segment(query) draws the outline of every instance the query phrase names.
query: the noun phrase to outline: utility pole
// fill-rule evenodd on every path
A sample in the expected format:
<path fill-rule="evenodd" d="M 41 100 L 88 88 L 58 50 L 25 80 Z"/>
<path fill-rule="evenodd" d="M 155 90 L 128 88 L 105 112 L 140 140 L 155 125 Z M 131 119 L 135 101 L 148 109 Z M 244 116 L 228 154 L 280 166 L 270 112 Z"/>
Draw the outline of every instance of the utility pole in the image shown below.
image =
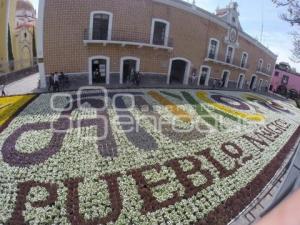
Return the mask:
<path fill-rule="evenodd" d="M 264 0 L 262 0 L 262 20 L 261 29 L 260 42 L 263 43 L 263 39 L 264 29 Z"/>

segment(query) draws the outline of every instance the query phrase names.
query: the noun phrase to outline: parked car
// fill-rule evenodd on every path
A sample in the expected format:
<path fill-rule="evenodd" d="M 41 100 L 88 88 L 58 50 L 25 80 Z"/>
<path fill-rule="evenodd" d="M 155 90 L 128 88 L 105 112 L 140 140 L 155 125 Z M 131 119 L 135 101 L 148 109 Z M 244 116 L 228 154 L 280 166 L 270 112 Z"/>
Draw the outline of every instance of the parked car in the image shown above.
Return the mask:
<path fill-rule="evenodd" d="M 293 99 L 294 100 L 298 99 L 299 95 L 297 91 L 298 90 L 292 89 L 290 90 L 289 91 L 289 98 Z"/>

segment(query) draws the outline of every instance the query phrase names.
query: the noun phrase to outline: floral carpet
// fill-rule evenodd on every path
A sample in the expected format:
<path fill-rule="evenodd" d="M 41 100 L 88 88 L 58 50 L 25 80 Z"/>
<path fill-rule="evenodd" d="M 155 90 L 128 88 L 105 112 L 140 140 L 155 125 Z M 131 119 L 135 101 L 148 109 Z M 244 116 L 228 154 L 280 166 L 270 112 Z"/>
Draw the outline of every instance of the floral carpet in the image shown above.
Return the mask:
<path fill-rule="evenodd" d="M 243 210 L 256 196 L 269 181 L 300 137 L 300 110 L 289 103 L 250 93 L 189 90 L 152 90 L 116 90 L 112 91 L 94 90 L 56 94 L 42 94 L 38 96 L 23 96 L 0 99 L 0 224 L 121 224 L 215 224 L 226 224 Z"/>

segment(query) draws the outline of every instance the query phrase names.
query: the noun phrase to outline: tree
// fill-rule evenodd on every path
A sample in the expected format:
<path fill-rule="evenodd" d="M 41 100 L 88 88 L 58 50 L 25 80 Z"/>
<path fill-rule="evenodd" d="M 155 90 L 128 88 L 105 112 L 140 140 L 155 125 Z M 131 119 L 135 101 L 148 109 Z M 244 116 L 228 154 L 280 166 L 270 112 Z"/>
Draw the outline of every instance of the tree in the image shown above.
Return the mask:
<path fill-rule="evenodd" d="M 279 7 L 283 7 L 287 8 L 287 12 L 282 14 L 281 17 L 284 20 L 288 22 L 293 26 L 300 26 L 300 5 L 299 0 L 271 0 Z M 299 63 L 300 61 L 300 33 L 296 32 L 291 33 L 291 34 L 293 38 L 293 45 L 292 56 L 291 60 L 292 60 Z"/>
<path fill-rule="evenodd" d="M 11 34 L 10 30 L 10 26 L 8 23 L 8 59 L 11 71 L 12 70 L 14 70 L 14 57 L 12 49 Z"/>
<path fill-rule="evenodd" d="M 279 7 L 285 7 L 287 8 L 287 12 L 281 15 L 282 19 L 290 23 L 291 23 L 292 26 L 296 25 L 300 25 L 300 7 L 299 0 L 271 0 Z"/>

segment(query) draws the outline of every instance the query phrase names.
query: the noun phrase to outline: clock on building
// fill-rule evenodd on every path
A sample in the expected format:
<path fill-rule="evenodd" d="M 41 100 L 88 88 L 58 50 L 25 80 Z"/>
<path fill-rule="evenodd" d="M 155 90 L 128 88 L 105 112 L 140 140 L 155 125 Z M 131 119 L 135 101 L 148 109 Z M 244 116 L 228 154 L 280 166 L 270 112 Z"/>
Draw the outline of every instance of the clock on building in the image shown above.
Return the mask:
<path fill-rule="evenodd" d="M 229 39 L 230 43 L 236 43 L 237 41 L 237 36 L 238 34 L 236 28 L 231 28 L 229 32 Z"/>

